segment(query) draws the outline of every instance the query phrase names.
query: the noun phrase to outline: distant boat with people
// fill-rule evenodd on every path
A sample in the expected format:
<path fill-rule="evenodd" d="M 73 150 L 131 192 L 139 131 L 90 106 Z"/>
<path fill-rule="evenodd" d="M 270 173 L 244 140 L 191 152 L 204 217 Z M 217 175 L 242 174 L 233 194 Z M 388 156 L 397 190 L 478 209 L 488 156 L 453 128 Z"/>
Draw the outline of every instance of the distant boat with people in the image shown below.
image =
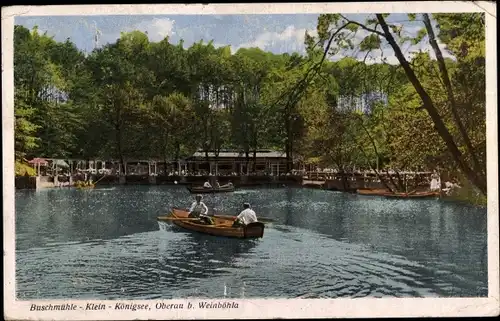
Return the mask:
<path fill-rule="evenodd" d="M 213 186 L 206 182 L 204 186 L 188 186 L 187 188 L 190 192 L 191 193 L 195 194 L 212 193 L 221 193 L 234 192 L 235 188 L 233 184 L 232 183 L 224 184 L 226 185 Z"/>

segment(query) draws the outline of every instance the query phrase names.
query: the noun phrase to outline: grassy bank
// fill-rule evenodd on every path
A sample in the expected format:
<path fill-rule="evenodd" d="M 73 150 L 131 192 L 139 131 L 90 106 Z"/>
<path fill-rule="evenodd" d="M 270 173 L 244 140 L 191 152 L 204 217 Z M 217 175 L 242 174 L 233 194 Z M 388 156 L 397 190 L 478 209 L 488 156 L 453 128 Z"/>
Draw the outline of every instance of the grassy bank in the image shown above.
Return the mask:
<path fill-rule="evenodd" d="M 465 202 L 474 205 L 487 207 L 487 196 L 485 196 L 475 187 L 467 180 L 462 178 L 460 181 L 460 188 L 454 189 L 450 196 L 447 196 L 446 198 L 457 201 Z"/>

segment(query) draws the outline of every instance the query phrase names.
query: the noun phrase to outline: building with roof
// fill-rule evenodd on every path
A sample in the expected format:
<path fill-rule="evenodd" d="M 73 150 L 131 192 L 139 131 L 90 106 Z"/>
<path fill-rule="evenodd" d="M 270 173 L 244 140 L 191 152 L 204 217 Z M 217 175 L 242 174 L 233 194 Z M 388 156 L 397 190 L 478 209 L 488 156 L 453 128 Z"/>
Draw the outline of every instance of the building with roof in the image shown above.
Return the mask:
<path fill-rule="evenodd" d="M 184 160 L 185 169 L 191 172 L 196 172 L 203 171 L 214 174 L 231 173 L 242 174 L 252 172 L 255 161 L 255 171 L 258 173 L 264 173 L 276 175 L 286 172 L 286 155 L 284 152 L 271 150 L 260 150 L 256 151 L 254 156 L 254 151 L 250 151 L 247 158 L 245 152 L 239 151 L 223 150 L 217 153 L 213 151 L 206 153 L 203 151 L 198 151 Z"/>

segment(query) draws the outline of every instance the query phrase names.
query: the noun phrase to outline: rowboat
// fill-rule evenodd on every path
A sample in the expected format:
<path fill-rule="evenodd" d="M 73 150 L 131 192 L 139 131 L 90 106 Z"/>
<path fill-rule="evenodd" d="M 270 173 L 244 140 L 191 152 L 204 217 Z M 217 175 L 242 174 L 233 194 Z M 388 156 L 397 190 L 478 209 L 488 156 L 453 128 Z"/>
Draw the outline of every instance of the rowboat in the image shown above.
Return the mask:
<path fill-rule="evenodd" d="M 78 189 L 93 189 L 95 186 L 95 184 L 86 184 L 83 182 L 78 181 L 73 185 Z"/>
<path fill-rule="evenodd" d="M 91 186 L 76 186 L 77 189 L 92 189 L 96 186 L 93 185 L 89 185 Z"/>
<path fill-rule="evenodd" d="M 223 186 L 218 188 L 212 187 L 213 188 L 197 187 L 187 187 L 187 188 L 190 192 L 191 193 L 195 194 L 208 193 L 217 193 L 234 192 L 235 189 L 234 186 Z"/>
<path fill-rule="evenodd" d="M 257 222 L 251 223 L 244 227 L 231 227 L 234 221 L 234 217 L 226 216 L 213 216 L 214 225 L 209 225 L 201 224 L 192 218 L 188 218 L 188 211 L 173 208 L 169 216 L 161 216 L 156 219 L 160 222 L 170 222 L 175 225 L 188 230 L 210 235 L 244 239 L 249 238 L 263 238 L 265 225 L 261 222 Z"/>
<path fill-rule="evenodd" d="M 415 193 L 393 193 L 395 194 L 389 193 L 382 196 L 389 198 L 410 199 L 435 198 L 440 196 L 440 192 L 417 192 Z"/>
<path fill-rule="evenodd" d="M 356 192 L 361 195 L 381 196 L 384 196 L 388 194 L 392 194 L 391 192 L 385 189 L 357 189 Z"/>

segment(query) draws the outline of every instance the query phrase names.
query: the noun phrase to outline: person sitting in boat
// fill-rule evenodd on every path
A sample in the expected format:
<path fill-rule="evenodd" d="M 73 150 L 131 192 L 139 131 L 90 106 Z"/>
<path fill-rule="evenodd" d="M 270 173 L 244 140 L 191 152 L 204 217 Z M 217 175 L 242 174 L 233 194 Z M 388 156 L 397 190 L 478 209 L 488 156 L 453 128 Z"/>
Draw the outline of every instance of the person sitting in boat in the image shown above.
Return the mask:
<path fill-rule="evenodd" d="M 198 217 L 201 215 L 207 214 L 208 212 L 208 208 L 204 203 L 202 200 L 202 195 L 198 194 L 196 197 L 189 210 L 189 216 L 187 216 L 191 218 L 194 217 Z"/>
<path fill-rule="evenodd" d="M 218 188 L 220 188 L 221 187 L 218 181 L 215 182 L 215 187 Z"/>
<path fill-rule="evenodd" d="M 222 186 L 223 187 L 232 187 L 233 185 L 230 180 L 228 183 Z"/>
<path fill-rule="evenodd" d="M 244 210 L 236 217 L 234 224 L 233 222 L 233 227 L 243 227 L 251 223 L 259 221 L 257 219 L 256 212 L 252 210 L 249 203 L 244 203 L 243 208 L 244 206 Z"/>
<path fill-rule="evenodd" d="M 208 216 L 207 217 L 208 211 L 208 207 L 202 201 L 202 195 L 197 194 L 195 202 L 193 202 L 189 211 L 189 213 L 188 217 L 191 218 L 199 218 L 199 220 L 195 222 L 202 224 L 213 225 L 214 223 L 212 219 Z"/>
<path fill-rule="evenodd" d="M 207 181 L 206 181 L 203 186 L 205 188 L 212 188 L 211 184 Z"/>

